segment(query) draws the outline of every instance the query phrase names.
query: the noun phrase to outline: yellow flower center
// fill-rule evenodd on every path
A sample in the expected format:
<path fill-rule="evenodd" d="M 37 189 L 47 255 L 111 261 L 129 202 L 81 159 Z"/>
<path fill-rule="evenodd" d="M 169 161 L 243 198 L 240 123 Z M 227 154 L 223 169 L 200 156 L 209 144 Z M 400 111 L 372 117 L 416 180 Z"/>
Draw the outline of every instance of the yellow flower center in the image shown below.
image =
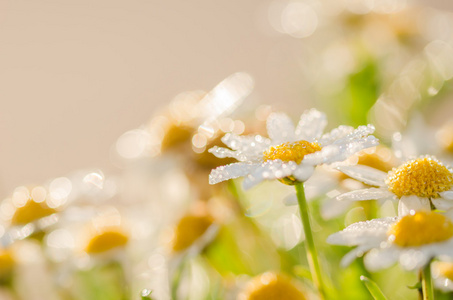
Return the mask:
<path fill-rule="evenodd" d="M 182 218 L 177 225 L 175 230 L 175 234 L 172 247 L 175 252 L 181 251 L 186 249 L 192 245 L 199 237 L 201 237 L 213 222 L 212 217 L 205 215 L 200 216 L 194 215 L 187 215 Z"/>
<path fill-rule="evenodd" d="M 321 146 L 315 142 L 311 143 L 302 139 L 301 141 L 283 143 L 283 144 L 271 147 L 263 153 L 263 157 L 264 161 L 275 160 L 279 159 L 285 162 L 293 161 L 300 165 L 305 155 L 313 153 L 322 150 Z"/>
<path fill-rule="evenodd" d="M 1 279 L 8 276 L 12 273 L 15 263 L 14 259 L 10 250 L 4 249 L 0 249 L 0 279 Z"/>
<path fill-rule="evenodd" d="M 412 215 L 407 215 L 402 218 L 392 226 L 388 233 L 392 241 L 399 246 L 404 247 L 409 247 L 425 245 L 427 244 L 441 242 L 450 239 L 453 235 L 453 223 L 446 217 L 444 215 L 432 212 L 419 211 Z"/>
<path fill-rule="evenodd" d="M 283 299 L 288 300 L 305 300 L 303 293 L 292 283 L 290 279 L 285 276 L 277 274 L 271 273 L 265 273 L 253 279 L 244 293 L 240 296 L 239 300 L 279 300 Z"/>
<path fill-rule="evenodd" d="M 187 126 L 176 124 L 172 124 L 167 130 L 162 140 L 161 144 L 161 148 L 162 152 L 164 152 L 174 148 L 190 140 L 192 136 L 194 130 Z"/>
<path fill-rule="evenodd" d="M 453 263 L 449 262 L 436 262 L 436 264 L 435 265 L 438 271 L 443 277 L 447 278 L 451 281 L 453 281 Z"/>
<path fill-rule="evenodd" d="M 39 219 L 53 214 L 57 212 L 55 209 L 51 208 L 44 202 L 38 203 L 31 199 L 29 199 L 25 205 L 16 209 L 14 213 L 11 221 L 12 225 L 22 225 L 30 223 Z"/>
<path fill-rule="evenodd" d="M 390 191 L 399 197 L 413 195 L 424 197 L 434 198 L 439 197 L 438 193 L 449 190 L 453 185 L 453 175 L 442 163 L 432 158 L 426 157 L 413 160 L 406 163 L 397 168 L 394 168 L 389 174 L 386 181 Z"/>
<path fill-rule="evenodd" d="M 108 251 L 118 247 L 121 247 L 126 245 L 129 239 L 127 235 L 118 231 L 114 230 L 110 230 L 101 233 L 93 237 L 89 242 L 86 248 L 86 252 L 90 254 L 96 254 Z"/>

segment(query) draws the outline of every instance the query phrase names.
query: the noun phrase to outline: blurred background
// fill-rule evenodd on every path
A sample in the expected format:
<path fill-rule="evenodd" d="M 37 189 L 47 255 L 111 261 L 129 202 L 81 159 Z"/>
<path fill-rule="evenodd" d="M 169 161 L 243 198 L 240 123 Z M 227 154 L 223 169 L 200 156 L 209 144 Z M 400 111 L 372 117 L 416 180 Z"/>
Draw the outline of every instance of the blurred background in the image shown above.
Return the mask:
<path fill-rule="evenodd" d="M 245 71 L 253 77 L 255 84 L 254 90 L 246 102 L 272 104 L 287 110 L 297 104 L 296 114 L 311 106 L 322 108 L 313 95 L 313 86 L 307 83 L 307 74 L 319 43 L 310 40 L 315 32 L 321 31 L 316 41 L 329 37 L 327 33 L 322 33 L 322 28 L 328 27 L 319 13 L 321 2 L 307 1 L 314 10 L 295 9 L 293 15 L 287 11 L 287 21 L 279 21 L 286 7 L 298 1 L 264 1 L 260 0 L 215 2 L 206 0 L 188 1 L 171 1 L 133 0 L 129 1 L 47 0 L 0 0 L 0 194 L 5 197 L 17 186 L 23 184 L 35 184 L 80 168 L 95 167 L 108 171 L 114 168 L 109 158 L 110 148 L 121 134 L 144 123 L 158 107 L 167 105 L 179 92 L 196 89 L 209 90 L 226 77 L 238 71 Z M 420 1 L 414 5 L 428 5 L 446 13 L 453 10 L 453 2 L 446 0 Z M 395 1 L 354 1 L 349 3 L 386 3 L 391 6 Z M 293 19 L 303 20 L 303 25 L 291 23 Z"/>

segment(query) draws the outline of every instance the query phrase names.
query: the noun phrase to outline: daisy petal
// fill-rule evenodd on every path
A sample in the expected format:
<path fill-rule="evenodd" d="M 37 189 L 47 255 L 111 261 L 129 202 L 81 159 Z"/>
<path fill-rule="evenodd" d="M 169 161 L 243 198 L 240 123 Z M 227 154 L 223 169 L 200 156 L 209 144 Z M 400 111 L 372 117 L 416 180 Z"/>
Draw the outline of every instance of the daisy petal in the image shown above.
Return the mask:
<path fill-rule="evenodd" d="M 349 252 L 342 258 L 341 263 L 340 262 L 341 267 L 346 267 L 350 265 L 356 258 L 363 256 L 364 253 L 373 248 L 373 246 L 369 245 L 362 245 L 360 246 L 359 246 Z"/>
<path fill-rule="evenodd" d="M 370 200 L 381 199 L 391 197 L 393 196 L 393 193 L 392 193 L 386 189 L 378 188 L 368 188 L 370 189 L 366 189 L 356 190 L 338 195 L 333 199 L 341 201 L 346 200 L 353 201 Z"/>
<path fill-rule="evenodd" d="M 369 136 L 360 140 L 353 142 L 336 143 L 324 146 L 321 151 L 306 155 L 304 158 L 304 163 L 309 164 L 315 165 L 324 163 L 327 164 L 344 161 L 350 156 L 355 153 L 367 148 L 378 145 L 378 140 L 373 136 Z"/>
<path fill-rule="evenodd" d="M 242 136 L 232 133 L 228 133 L 220 140 L 233 150 L 248 151 L 256 151 L 261 153 L 265 150 L 270 146 L 271 142 L 268 138 L 263 137 L 259 135 L 251 136 Z"/>
<path fill-rule="evenodd" d="M 293 162 L 288 163 L 284 163 L 279 160 L 269 161 L 265 162 L 260 165 L 249 174 L 245 179 L 243 183 L 244 189 L 248 189 L 261 182 L 264 180 L 280 179 L 285 177 L 290 176 L 295 169 L 297 165 Z"/>
<path fill-rule="evenodd" d="M 347 135 L 354 131 L 354 127 L 342 125 L 337 128 L 334 129 L 328 133 L 324 134 L 318 141 L 321 146 L 323 146 L 331 144 L 337 140 L 338 139 L 342 138 Z"/>
<path fill-rule="evenodd" d="M 453 207 L 453 201 L 449 199 L 441 198 L 432 198 L 431 200 L 436 209 L 443 210 L 447 211 Z"/>
<path fill-rule="evenodd" d="M 450 191 L 447 191 L 439 193 L 441 197 L 447 200 L 453 200 L 453 190 L 448 190 Z"/>
<path fill-rule="evenodd" d="M 292 175 L 298 180 L 302 182 L 304 182 L 312 175 L 314 171 L 314 167 L 310 165 L 301 164 L 297 166 Z"/>
<path fill-rule="evenodd" d="M 364 263 L 368 270 L 373 271 L 377 271 L 381 269 L 390 267 L 398 261 L 399 255 L 399 251 L 392 247 L 380 249 L 377 248 L 373 249 L 365 255 L 364 259 Z"/>
<path fill-rule="evenodd" d="M 425 252 L 419 249 L 410 249 L 403 251 L 399 256 L 399 262 L 402 267 L 407 270 L 410 271 L 422 268 L 424 266 L 428 263 L 428 260 L 432 257 L 429 253 L 425 253 Z"/>
<path fill-rule="evenodd" d="M 282 113 L 272 113 L 267 120 L 267 132 L 273 143 L 280 144 L 286 142 L 290 142 L 295 140 L 295 134 L 294 136 L 295 129 L 294 125 L 291 119 L 286 114 Z"/>
<path fill-rule="evenodd" d="M 209 184 L 215 184 L 227 180 L 244 176 L 250 173 L 253 169 L 257 167 L 257 164 L 240 162 L 238 163 L 234 163 L 227 165 L 218 167 L 212 170 L 209 176 Z"/>
<path fill-rule="evenodd" d="M 299 140 L 303 140 L 310 141 L 320 138 L 325 127 L 326 127 L 327 123 L 326 115 L 323 113 L 315 109 L 312 109 L 302 115 L 298 124 L 295 131 L 295 134 Z"/>
<path fill-rule="evenodd" d="M 359 140 L 339 143 L 335 143 L 331 145 L 326 146 L 324 149 L 331 147 L 339 147 L 338 155 L 325 156 L 324 163 L 329 163 L 343 161 L 352 155 L 364 149 L 375 146 L 379 144 L 378 140 L 373 136 L 369 136 Z"/>
<path fill-rule="evenodd" d="M 411 213 L 411 211 L 430 211 L 431 209 L 430 202 L 428 198 L 419 197 L 414 195 L 410 196 L 402 196 L 399 201 L 398 204 L 398 217 L 402 217 Z"/>
<path fill-rule="evenodd" d="M 216 146 L 214 146 L 208 150 L 208 152 L 214 154 L 216 157 L 221 158 L 234 158 L 241 162 L 243 161 L 252 160 L 254 156 L 248 155 L 247 154 L 240 151 L 234 151 L 227 148 L 220 147 Z"/>
<path fill-rule="evenodd" d="M 380 219 L 374 219 L 369 221 L 359 222 L 350 225 L 342 231 L 335 233 L 329 236 L 326 241 L 331 244 L 351 246 L 359 245 L 364 244 L 370 244 L 370 243 L 379 245 L 382 241 L 386 240 L 387 236 L 387 232 L 390 226 L 395 222 L 396 218 L 382 218 Z"/>
<path fill-rule="evenodd" d="M 376 186 L 381 186 L 379 187 L 385 186 L 385 180 L 387 176 L 387 173 L 364 165 L 357 165 L 353 166 L 344 166 L 338 167 L 339 170 L 349 176 L 366 184 Z"/>
<path fill-rule="evenodd" d="M 349 142 L 354 140 L 358 140 L 371 134 L 375 131 L 375 127 L 370 124 L 366 126 L 360 126 L 352 132 L 347 135 L 344 137 L 336 140 L 335 143 L 340 143 Z"/>

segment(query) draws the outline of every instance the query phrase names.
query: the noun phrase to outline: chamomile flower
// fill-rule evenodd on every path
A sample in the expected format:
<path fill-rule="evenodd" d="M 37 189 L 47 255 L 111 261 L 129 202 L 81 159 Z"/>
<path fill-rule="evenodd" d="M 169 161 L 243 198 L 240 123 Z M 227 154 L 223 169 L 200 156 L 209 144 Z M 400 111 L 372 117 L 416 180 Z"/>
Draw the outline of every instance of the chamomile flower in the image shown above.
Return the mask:
<path fill-rule="evenodd" d="M 363 166 L 343 166 L 338 168 L 343 172 L 353 178 L 379 188 L 370 188 L 357 190 L 342 194 L 336 197 L 337 200 L 363 200 L 393 198 L 399 199 L 398 212 L 400 216 L 406 215 L 412 210 L 430 210 L 432 205 L 439 209 L 445 210 L 453 207 L 453 170 L 449 168 L 433 157 L 429 156 L 423 156 L 416 159 L 410 160 L 386 173 L 379 170 Z"/>
<path fill-rule="evenodd" d="M 361 256 L 366 252 L 364 259 L 365 266 L 371 271 L 389 267 L 398 261 L 405 270 L 413 270 L 423 268 L 433 257 L 444 256 L 453 257 L 453 222 L 448 216 L 432 211 L 420 211 L 416 212 L 412 211 L 412 214 L 401 217 L 390 217 L 355 223 L 349 226 L 342 231 L 333 234 L 328 237 L 327 242 L 331 244 L 357 247 L 346 255 L 342 260 L 342 265 L 345 266 L 357 257 Z"/>
<path fill-rule="evenodd" d="M 297 126 L 295 126 L 290 118 L 284 113 L 272 113 L 267 120 L 267 129 L 269 138 L 258 135 L 252 136 L 240 136 L 232 133 L 224 136 L 221 140 L 230 148 L 214 147 L 208 150 L 219 158 L 231 157 L 237 159 L 239 162 L 219 167 L 213 170 L 209 177 L 210 184 L 215 184 L 226 180 L 245 176 L 244 188 L 250 188 L 264 180 L 279 179 L 288 184 L 306 181 L 312 174 L 315 166 L 323 163 L 328 164 L 343 161 L 353 154 L 361 150 L 378 144 L 377 138 L 369 134 L 374 133 L 374 126 L 362 126 L 357 129 L 347 126 L 341 126 L 326 134 L 322 134 L 327 123 L 325 114 L 313 109 L 303 113 Z"/>
<path fill-rule="evenodd" d="M 453 262 L 449 261 L 436 261 L 432 263 L 432 268 L 433 280 L 435 287 L 445 292 L 449 292 L 453 291 Z"/>

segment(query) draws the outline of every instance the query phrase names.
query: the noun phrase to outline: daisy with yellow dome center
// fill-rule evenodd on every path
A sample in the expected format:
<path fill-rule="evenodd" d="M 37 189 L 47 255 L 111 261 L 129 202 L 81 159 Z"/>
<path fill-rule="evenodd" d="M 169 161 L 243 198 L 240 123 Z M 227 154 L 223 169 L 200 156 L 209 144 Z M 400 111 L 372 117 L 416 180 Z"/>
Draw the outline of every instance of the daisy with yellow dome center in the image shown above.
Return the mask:
<path fill-rule="evenodd" d="M 219 158 L 231 157 L 237 159 L 239 162 L 219 167 L 213 170 L 208 178 L 211 185 L 227 180 L 245 176 L 243 184 L 246 189 L 250 188 L 264 180 L 283 179 L 288 179 L 293 182 L 305 182 L 312 174 L 315 166 L 321 164 L 328 164 L 343 161 L 353 154 L 361 150 L 378 144 L 377 138 L 370 135 L 374 130 L 373 125 L 362 126 L 357 129 L 347 126 L 341 126 L 328 133 L 322 134 L 327 122 L 325 114 L 314 109 L 312 109 L 303 113 L 296 127 L 290 118 L 284 113 L 272 113 L 267 120 L 267 129 L 269 138 L 258 135 L 252 136 L 241 136 L 234 134 L 226 134 L 221 140 L 231 149 L 220 147 L 213 147 L 209 151 Z"/>
<path fill-rule="evenodd" d="M 453 171 L 432 156 L 425 156 L 408 161 L 386 173 L 375 169 L 363 166 L 345 166 L 338 168 L 343 172 L 351 177 L 370 185 L 377 186 L 379 188 L 373 188 L 358 190 L 342 194 L 336 197 L 337 200 L 367 200 L 376 199 L 395 198 L 399 199 L 399 216 L 407 215 L 412 210 L 431 210 L 431 205 L 442 210 L 446 210 L 453 207 Z"/>
<path fill-rule="evenodd" d="M 328 237 L 327 242 L 331 244 L 357 247 L 343 258 L 342 264 L 347 265 L 355 258 L 368 251 L 364 258 L 365 265 L 370 271 L 374 271 L 388 267 L 397 262 L 407 270 L 413 270 L 420 269 L 427 265 L 432 259 L 438 256 L 448 256 L 453 258 L 453 222 L 448 216 L 432 211 L 418 211 L 399 218 L 389 218 L 375 219 L 368 221 L 355 223 L 349 226 L 341 232 L 335 233 Z"/>
<path fill-rule="evenodd" d="M 282 299 L 289 300 L 304 300 L 306 299 L 299 287 L 295 285 L 291 278 L 284 275 L 271 272 L 267 272 L 252 279 L 247 286 L 244 292 L 241 293 L 238 298 L 240 300 L 278 300 Z"/>
<path fill-rule="evenodd" d="M 420 211 L 416 212 L 412 210 L 411 213 L 402 217 L 375 219 L 369 221 L 354 223 L 342 231 L 333 234 L 328 237 L 327 242 L 331 244 L 357 247 L 342 258 L 342 265 L 347 265 L 357 257 L 367 253 L 364 257 L 364 264 L 371 271 L 376 271 L 380 269 L 389 267 L 397 262 L 406 270 L 420 270 L 422 278 L 423 299 L 433 299 L 433 290 L 431 276 L 431 261 L 438 257 L 446 257 L 453 258 L 453 222 L 448 216 L 432 211 Z"/>

